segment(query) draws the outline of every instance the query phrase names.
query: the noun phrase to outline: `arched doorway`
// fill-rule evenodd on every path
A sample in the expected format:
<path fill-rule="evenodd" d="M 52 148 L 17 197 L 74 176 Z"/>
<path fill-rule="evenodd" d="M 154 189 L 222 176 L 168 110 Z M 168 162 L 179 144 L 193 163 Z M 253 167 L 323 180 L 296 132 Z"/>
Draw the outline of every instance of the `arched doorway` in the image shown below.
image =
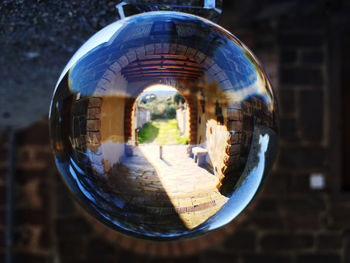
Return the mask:
<path fill-rule="evenodd" d="M 168 85 L 160 84 L 152 85 L 143 90 L 134 102 L 132 114 L 132 139 L 136 144 L 141 143 L 152 143 L 160 145 L 188 144 L 189 130 L 189 112 L 190 110 L 185 98 L 183 96 L 177 89 Z"/>
<path fill-rule="evenodd" d="M 232 177 L 232 171 L 236 169 L 236 164 L 240 154 L 240 146 L 242 135 L 243 119 L 237 119 L 236 115 L 242 110 L 243 105 L 228 105 L 225 96 L 225 89 L 233 89 L 232 85 L 226 74 L 222 69 L 199 50 L 180 44 L 153 43 L 130 50 L 114 62 L 103 76 L 98 86 L 97 91 L 101 86 L 101 94 L 106 90 L 114 90 L 113 86 L 118 87 L 118 92 L 123 91 L 122 100 L 119 104 L 123 107 L 119 114 L 123 116 L 123 124 L 119 126 L 123 128 L 125 151 L 125 155 L 132 155 L 132 148 L 136 143 L 133 122 L 134 107 L 140 94 L 147 88 L 153 85 L 161 84 L 173 87 L 180 92 L 185 99 L 189 109 L 188 123 L 189 127 L 188 144 L 195 147 L 206 148 L 208 153 L 212 153 L 209 159 L 218 161 L 211 166 L 210 161 L 203 165 L 209 164 L 209 168 L 221 182 L 224 178 Z M 229 133 L 231 129 L 235 130 L 235 134 Z M 207 148 L 209 140 L 212 147 Z M 217 140 L 222 137 L 222 143 Z M 190 147 L 189 154 L 193 154 Z M 216 147 L 221 144 L 220 148 Z"/>

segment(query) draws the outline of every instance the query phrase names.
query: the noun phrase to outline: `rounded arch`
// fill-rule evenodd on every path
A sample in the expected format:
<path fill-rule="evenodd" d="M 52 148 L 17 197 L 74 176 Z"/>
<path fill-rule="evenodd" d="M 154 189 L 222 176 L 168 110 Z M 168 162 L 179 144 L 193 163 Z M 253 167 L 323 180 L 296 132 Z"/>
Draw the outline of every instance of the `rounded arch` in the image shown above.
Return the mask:
<path fill-rule="evenodd" d="M 170 43 L 153 43 L 130 49 L 111 64 L 100 79 L 95 90 L 94 97 L 101 97 L 103 102 L 104 97 L 109 98 L 116 96 L 122 99 L 118 108 L 123 108 L 118 112 L 118 116 L 123 116 L 122 125 L 122 140 L 126 145 L 125 152 L 128 156 L 128 145 L 135 145 L 135 139 L 133 136 L 133 126 L 132 121 L 133 109 L 138 96 L 148 87 L 155 84 L 161 84 L 171 86 L 180 92 L 186 100 L 189 108 L 189 145 L 200 145 L 206 141 L 208 132 L 203 130 L 204 123 L 201 119 L 203 112 L 201 108 L 205 109 L 206 100 L 200 95 L 204 87 L 213 83 L 217 83 L 216 90 L 221 90 L 221 94 L 228 90 L 234 90 L 233 86 L 226 73 L 226 70 L 223 69 L 209 57 L 199 50 L 193 48 L 182 44 Z M 231 152 L 231 141 L 225 147 L 229 150 L 229 155 L 225 156 L 225 164 L 215 171 L 215 175 L 222 180 L 235 168 L 232 164 L 236 162 L 238 151 Z M 229 127 L 231 124 L 229 113 L 223 112 L 221 118 L 226 120 L 222 125 Z M 154 65 L 158 63 L 164 70 L 158 70 Z M 239 142 L 235 142 L 234 149 L 238 149 Z M 241 121 L 233 121 L 234 124 L 242 125 Z M 174 75 L 170 76 L 173 68 L 176 68 Z M 212 100 L 214 95 L 210 95 Z"/>
<path fill-rule="evenodd" d="M 198 103 L 201 103 L 198 99 L 198 87 L 193 84 L 199 81 L 205 73 L 207 78 L 215 80 L 218 78 L 223 85 L 232 87 L 225 72 L 210 58 L 202 52 L 186 45 L 173 43 L 152 43 L 130 50 L 116 60 L 106 71 L 97 85 L 95 93 L 100 94 L 112 93 L 118 89 L 117 93 L 125 97 L 124 112 L 124 138 L 125 142 L 132 141 L 132 123 L 131 123 L 133 107 L 138 96 L 142 93 L 144 89 L 154 84 L 161 84 L 168 85 L 176 89 L 182 93 L 188 104 L 190 112 L 189 115 L 189 144 L 199 144 L 198 131 Z M 132 69 L 137 69 L 137 64 L 143 65 L 147 59 L 165 61 L 172 61 L 176 56 L 183 59 L 181 67 L 190 66 L 199 70 L 202 74 L 196 79 L 191 75 L 183 75 L 179 74 L 174 77 L 167 76 L 160 72 L 156 72 L 159 76 L 154 77 L 151 71 L 144 75 L 143 80 L 138 83 L 132 77 L 131 71 L 122 70 L 132 66 Z M 132 85 L 128 88 L 128 80 Z M 186 85 L 180 84 L 186 80 Z M 116 82 L 122 83 L 122 86 L 116 84 Z M 173 61 L 170 66 L 174 67 Z"/>
<path fill-rule="evenodd" d="M 184 99 L 184 104 L 186 104 L 190 113 L 190 106 L 188 102 L 188 96 L 184 96 L 181 89 L 178 88 L 177 85 L 172 86 L 168 84 L 161 84 L 157 83 L 159 84 L 153 84 L 149 86 L 146 86 L 139 94 L 136 99 L 133 100 L 132 112 L 131 117 L 131 124 L 132 128 L 131 133 L 131 141 L 136 143 L 137 145 L 136 129 L 139 128 L 138 125 L 138 109 L 140 105 L 140 99 L 144 96 L 150 92 L 154 91 L 156 94 L 159 90 L 163 90 L 165 89 L 168 91 L 172 91 L 181 95 Z M 187 123 L 188 135 L 190 135 L 191 130 L 189 125 L 190 121 L 189 122 L 189 117 L 188 115 L 185 119 Z M 143 118 L 146 118 L 144 114 L 140 121 L 143 122 Z"/>

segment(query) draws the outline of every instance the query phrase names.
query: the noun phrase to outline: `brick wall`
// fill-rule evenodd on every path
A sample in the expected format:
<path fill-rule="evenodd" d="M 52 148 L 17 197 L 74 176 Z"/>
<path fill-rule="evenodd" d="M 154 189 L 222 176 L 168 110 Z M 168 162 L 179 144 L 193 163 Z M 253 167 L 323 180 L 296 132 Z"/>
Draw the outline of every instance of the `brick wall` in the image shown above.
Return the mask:
<path fill-rule="evenodd" d="M 0 133 L 0 187 L 0 233 L 1 237 L 0 238 L 0 260 L 3 261 L 5 260 L 5 215 L 6 187 L 6 181 L 5 176 L 6 178 L 7 168 L 8 166 L 6 161 L 8 158 L 8 151 L 7 138 L 6 133 Z"/>
<path fill-rule="evenodd" d="M 16 134 L 15 212 L 14 219 L 15 262 L 158 262 L 175 262 L 208 263 L 212 262 L 263 263 L 327 263 L 350 262 L 350 203 L 336 198 L 330 186 L 338 175 L 330 172 L 333 164 L 329 160 L 329 153 L 331 149 L 329 127 L 330 120 L 329 95 L 334 87 L 329 83 L 328 68 L 328 22 L 322 15 L 313 17 L 285 17 L 279 20 L 273 41 L 276 49 L 271 50 L 272 55 L 261 58 L 273 72 L 273 82 L 279 96 L 280 108 L 280 148 L 276 164 L 262 191 L 248 212 L 226 227 L 208 236 L 185 243 L 156 243 L 135 240 L 110 231 L 97 223 L 78 208 L 57 174 L 50 152 L 47 121 L 43 120 Z M 0 138 L 0 260 L 2 263 L 5 253 L 4 235 L 5 191 L 5 176 L 7 168 L 8 148 L 6 133 L 1 133 Z M 311 173 L 322 173 L 326 180 L 326 188 L 319 190 L 311 190 L 309 183 Z M 264 48 L 257 46 L 257 53 L 261 52 L 270 55 Z"/>
<path fill-rule="evenodd" d="M 13 223 L 13 238 L 14 246 L 13 253 L 15 262 L 46 262 L 53 258 L 52 212 L 51 194 L 54 173 L 55 173 L 49 144 L 48 129 L 47 121 L 41 121 L 28 129 L 15 134 L 15 157 L 14 191 L 13 196 L 14 200 Z M 6 139 L 9 134 L 3 133 L 0 141 L 1 155 L 0 169 L 1 177 L 1 208 L 0 206 L 1 216 L 0 222 L 1 236 L 0 249 L 1 257 L 5 256 L 4 236 L 3 232 L 5 228 L 5 191 L 6 193 L 5 178 L 8 164 L 6 161 L 8 157 L 9 144 Z"/>

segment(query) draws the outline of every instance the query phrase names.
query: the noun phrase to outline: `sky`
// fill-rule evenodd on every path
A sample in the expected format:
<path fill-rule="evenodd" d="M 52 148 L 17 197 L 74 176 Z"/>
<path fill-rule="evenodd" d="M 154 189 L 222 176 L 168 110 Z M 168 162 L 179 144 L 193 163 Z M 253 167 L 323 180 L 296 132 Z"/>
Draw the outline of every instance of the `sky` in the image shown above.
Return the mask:
<path fill-rule="evenodd" d="M 145 95 L 154 94 L 157 96 L 155 97 L 166 97 L 171 96 L 177 92 L 178 91 L 174 88 L 173 87 L 161 84 L 155 84 L 143 90 L 143 91 L 139 97 L 139 98 L 143 98 Z"/>
<path fill-rule="evenodd" d="M 150 92 L 161 91 L 174 92 L 178 92 L 173 87 L 161 84 L 156 84 L 158 85 L 154 85 L 144 90 L 145 91 Z"/>

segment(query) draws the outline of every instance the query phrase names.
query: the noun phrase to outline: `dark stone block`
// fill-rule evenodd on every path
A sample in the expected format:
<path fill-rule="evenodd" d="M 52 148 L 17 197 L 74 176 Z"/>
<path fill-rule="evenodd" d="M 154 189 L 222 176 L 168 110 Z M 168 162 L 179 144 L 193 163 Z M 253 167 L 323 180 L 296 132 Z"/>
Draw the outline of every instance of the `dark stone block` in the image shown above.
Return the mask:
<path fill-rule="evenodd" d="M 314 190 L 311 190 L 310 185 L 310 175 L 308 174 L 304 174 L 302 175 L 292 175 L 291 178 L 289 186 L 290 186 L 290 191 L 293 193 L 310 193 Z"/>
<path fill-rule="evenodd" d="M 321 69 L 310 68 L 304 67 L 295 67 L 291 68 L 281 67 L 280 72 L 280 83 L 282 84 L 295 85 L 309 85 L 316 87 L 320 87 L 324 82 L 324 78 Z"/>
<path fill-rule="evenodd" d="M 267 194 L 270 195 L 274 195 L 283 196 L 287 194 L 289 189 L 290 179 L 289 174 L 287 174 L 282 172 L 274 173 L 276 172 L 271 172 L 266 182 L 262 191 Z"/>
<path fill-rule="evenodd" d="M 350 219 L 349 221 L 350 215 L 350 207 L 346 204 L 341 203 L 337 204 L 333 204 L 331 208 L 330 214 L 330 218 L 332 223 L 332 226 L 338 228 L 350 228 Z"/>
<path fill-rule="evenodd" d="M 82 100 L 78 101 L 74 101 L 74 103 L 72 103 L 72 112 L 74 115 L 75 116 L 85 115 L 86 114 L 86 110 L 88 105 L 87 100 Z"/>
<path fill-rule="evenodd" d="M 288 212 L 295 214 L 301 213 L 305 215 L 309 213 L 313 214 L 319 212 L 324 212 L 326 209 L 326 205 L 324 199 L 320 197 L 314 195 L 310 196 L 307 198 L 300 198 L 290 199 L 286 200 L 283 204 L 284 209 L 288 210 Z"/>
<path fill-rule="evenodd" d="M 280 64 L 282 64 L 295 63 L 297 60 L 297 54 L 296 50 L 285 50 L 283 49 L 280 53 L 279 60 L 280 58 Z"/>
<path fill-rule="evenodd" d="M 63 192 L 62 192 L 56 196 L 57 202 L 57 214 L 60 216 L 70 216 L 75 215 L 77 214 L 77 210 L 75 206 L 74 205 L 75 200 L 73 199 L 72 198 L 72 194 L 67 190 L 69 189 L 63 189 Z"/>
<path fill-rule="evenodd" d="M 5 240 L 4 236 L 5 238 L 4 230 L 2 229 L 0 229 L 0 237 L 1 235 L 0 242 L 0 251 L 3 250 L 4 250 L 5 246 Z"/>
<path fill-rule="evenodd" d="M 49 256 L 46 256 L 32 253 L 18 252 L 20 253 L 15 253 L 14 256 L 13 263 L 24 263 L 22 262 L 31 263 L 45 263 L 49 262 Z"/>
<path fill-rule="evenodd" d="M 295 111 L 296 106 L 295 101 L 295 91 L 293 90 L 287 90 L 283 89 L 283 85 L 279 91 L 279 106 L 281 110 L 281 115 L 286 114 L 294 113 Z"/>
<path fill-rule="evenodd" d="M 288 32 L 293 32 L 301 34 L 310 34 L 310 32 L 321 31 L 324 27 L 325 29 L 326 21 L 323 16 L 317 15 L 316 13 L 307 15 L 307 16 L 299 14 L 298 15 L 296 10 L 294 10 L 294 14 L 292 10 L 289 12 L 290 16 L 284 16 L 279 22 L 279 29 L 283 32 L 290 31 Z M 306 2 L 302 5 L 305 10 L 305 8 L 309 8 L 311 7 L 306 5 L 308 4 Z M 314 2 L 310 2 L 310 5 L 314 5 Z"/>
<path fill-rule="evenodd" d="M 289 169 L 297 171 L 302 171 L 306 169 L 318 169 L 323 168 L 325 158 L 326 154 L 325 150 L 321 147 L 315 147 L 281 147 L 279 157 L 278 163 L 280 168 L 285 169 Z"/>
<path fill-rule="evenodd" d="M 260 241 L 260 244 L 263 249 L 268 250 L 275 250 L 277 251 L 286 250 L 311 249 L 314 243 L 314 239 L 312 235 L 306 234 L 295 235 L 291 234 L 282 234 L 279 233 L 275 234 L 268 234 L 262 237 Z"/>
<path fill-rule="evenodd" d="M 23 226 L 25 227 L 19 227 L 15 228 L 13 238 L 15 247 L 28 247 L 32 241 L 33 235 L 33 233 L 31 229 L 27 227 Z"/>
<path fill-rule="evenodd" d="M 254 215 L 250 215 L 251 220 L 254 225 L 260 230 L 280 230 L 285 229 L 285 222 L 282 217 L 278 214 L 270 214 L 268 215 L 264 214 L 264 215 L 257 213 L 252 214 Z"/>
<path fill-rule="evenodd" d="M 48 124 L 45 122 L 37 122 L 37 123 L 28 128 L 17 133 L 16 138 L 16 144 L 21 145 L 27 145 L 25 144 L 34 145 L 48 145 L 49 143 L 49 133 Z"/>
<path fill-rule="evenodd" d="M 100 257 L 99 258 L 97 262 L 96 258 L 89 258 L 81 260 L 76 261 L 78 260 L 69 261 L 68 263 L 94 263 L 98 262 L 109 263 L 116 263 L 115 257 L 113 257 L 109 256 L 109 257 L 102 256 Z M 126 263 L 128 262 L 127 260 Z"/>
<path fill-rule="evenodd" d="M 6 165 L 5 167 L 1 167 L 0 170 L 0 183 L 4 182 L 5 180 L 6 175 L 8 172 Z"/>
<path fill-rule="evenodd" d="M 243 258 L 243 263 L 286 263 L 290 263 L 292 262 L 292 258 L 288 255 L 272 254 L 264 253 L 261 253 L 257 254 L 252 254 L 244 255 Z"/>
<path fill-rule="evenodd" d="M 57 213 L 59 217 L 66 216 L 73 216 L 78 214 L 77 209 L 74 204 L 77 201 L 73 199 L 73 195 L 63 183 L 61 179 L 57 175 L 56 180 L 55 187 L 56 203 Z"/>
<path fill-rule="evenodd" d="M 233 254 L 228 250 L 227 252 L 209 252 L 202 254 L 202 259 L 201 263 L 215 263 L 219 262 L 222 263 L 238 263 L 239 261 L 239 259 L 237 255 Z M 180 260 L 179 262 L 181 262 Z"/>
<path fill-rule="evenodd" d="M 295 33 L 285 34 L 281 34 L 278 41 L 280 46 L 285 48 L 286 47 L 298 47 L 296 48 L 303 47 L 320 47 L 325 43 L 325 39 L 323 35 L 321 34 L 313 34 L 309 32 L 297 32 Z"/>
<path fill-rule="evenodd" d="M 21 169 L 17 169 L 15 172 L 15 177 L 14 179 L 16 184 L 20 184 L 21 185 L 26 184 L 34 179 L 35 179 L 39 178 L 43 180 L 47 178 L 48 178 L 49 171 L 46 169 L 39 169 L 29 170 Z M 48 155 L 47 152 L 46 155 Z"/>
<path fill-rule="evenodd" d="M 17 225 L 31 224 L 36 225 L 44 225 L 49 224 L 49 217 L 47 213 L 44 209 L 22 209 L 18 210 L 14 210 L 14 223 Z"/>
<path fill-rule="evenodd" d="M 323 219 L 318 213 L 314 214 L 310 213 L 306 215 L 302 213 L 293 213 L 293 211 L 289 211 L 289 212 L 283 219 L 284 223 L 286 224 L 286 228 L 290 231 L 298 231 L 296 230 L 305 231 L 318 231 L 324 228 Z"/>
<path fill-rule="evenodd" d="M 237 231 L 225 241 L 224 246 L 226 248 L 231 251 L 238 250 L 238 251 L 247 250 L 255 250 L 256 248 L 256 233 L 252 231 Z"/>
<path fill-rule="evenodd" d="M 60 258 L 63 262 L 65 262 L 69 260 L 72 262 L 77 262 L 80 258 L 84 257 L 85 258 L 86 251 L 86 247 L 87 237 L 85 236 L 64 236 L 62 235 L 57 237 L 59 237 L 58 247 Z"/>
<path fill-rule="evenodd" d="M 5 209 L 0 209 L 0 226 L 4 226 L 5 224 Z"/>
<path fill-rule="evenodd" d="M 19 163 L 20 162 L 26 162 L 30 161 L 31 156 L 30 155 L 29 151 L 28 150 L 24 150 L 17 154 L 18 156 L 16 157 Z"/>
<path fill-rule="evenodd" d="M 341 249 L 345 240 L 343 239 L 341 234 L 335 233 L 323 233 L 319 235 L 318 240 L 318 248 L 324 250 L 337 249 Z"/>
<path fill-rule="evenodd" d="M 319 64 L 323 63 L 324 59 L 324 53 L 321 51 L 317 51 L 313 50 L 311 51 L 304 51 L 302 54 L 302 63 L 309 64 Z"/>
<path fill-rule="evenodd" d="M 102 256 L 113 255 L 114 253 L 114 249 L 112 245 L 104 239 L 100 238 L 96 237 L 98 238 L 91 239 L 88 244 L 87 251 L 87 257 L 90 258 L 98 258 Z"/>
<path fill-rule="evenodd" d="M 66 218 L 57 220 L 56 225 L 56 234 L 59 235 L 86 235 L 91 232 L 91 227 L 84 218 L 80 217 L 76 216 L 78 217 Z"/>
<path fill-rule="evenodd" d="M 171 262 L 178 263 L 200 263 L 200 259 L 199 256 L 193 255 L 194 256 L 181 257 L 177 258 Z M 163 260 L 159 258 L 158 258 L 156 262 L 160 262 L 159 263 L 163 262 Z M 152 260 L 151 260 L 151 263 L 155 262 Z"/>
<path fill-rule="evenodd" d="M 0 146 L 0 159 L 1 161 L 5 161 L 8 160 L 8 152 L 6 148 L 5 150 L 5 146 L 1 145 Z"/>
<path fill-rule="evenodd" d="M 199 262 L 204 263 L 215 263 L 219 262 L 226 263 L 238 263 L 239 261 L 239 259 L 237 255 L 232 253 L 229 251 L 224 252 L 222 251 L 215 251 L 211 252 L 206 252 L 202 253 L 201 258 L 203 259 Z"/>
<path fill-rule="evenodd" d="M 345 243 L 344 252 L 344 263 L 349 263 L 350 261 L 350 236 L 348 233 L 343 236 L 345 236 L 343 244 L 344 243 Z"/>
<path fill-rule="evenodd" d="M 293 118 L 281 118 L 280 121 L 280 137 L 282 140 L 291 141 L 296 141 L 298 138 L 297 133 L 296 120 Z"/>
<path fill-rule="evenodd" d="M 311 141 L 320 141 L 323 136 L 323 115 L 324 111 L 323 104 L 323 95 L 322 91 L 312 91 L 309 90 L 300 92 L 300 113 L 298 119 L 300 123 L 300 128 L 303 136 L 307 139 Z"/>
<path fill-rule="evenodd" d="M 297 258 L 296 262 L 299 263 L 341 263 L 341 259 L 339 255 L 335 254 L 317 254 L 311 253 L 313 254 L 302 254 L 297 256 Z"/>
<path fill-rule="evenodd" d="M 39 241 L 40 247 L 46 249 L 51 249 L 52 245 L 52 237 L 51 230 L 52 224 L 50 225 L 45 225 L 40 234 Z"/>
<path fill-rule="evenodd" d="M 257 211 L 263 213 L 273 213 L 277 212 L 278 206 L 276 201 L 278 200 L 273 199 L 269 198 L 271 199 L 263 198 L 265 199 L 260 199 L 255 209 Z"/>
<path fill-rule="evenodd" d="M 146 262 L 150 262 L 150 258 L 146 256 L 144 256 L 130 252 L 131 251 L 124 250 L 119 256 L 118 260 L 115 262 L 126 263 L 135 263 Z"/>
<path fill-rule="evenodd" d="M 5 207 L 6 199 L 6 187 L 3 185 L 1 185 L 0 188 L 0 207 Z"/>

